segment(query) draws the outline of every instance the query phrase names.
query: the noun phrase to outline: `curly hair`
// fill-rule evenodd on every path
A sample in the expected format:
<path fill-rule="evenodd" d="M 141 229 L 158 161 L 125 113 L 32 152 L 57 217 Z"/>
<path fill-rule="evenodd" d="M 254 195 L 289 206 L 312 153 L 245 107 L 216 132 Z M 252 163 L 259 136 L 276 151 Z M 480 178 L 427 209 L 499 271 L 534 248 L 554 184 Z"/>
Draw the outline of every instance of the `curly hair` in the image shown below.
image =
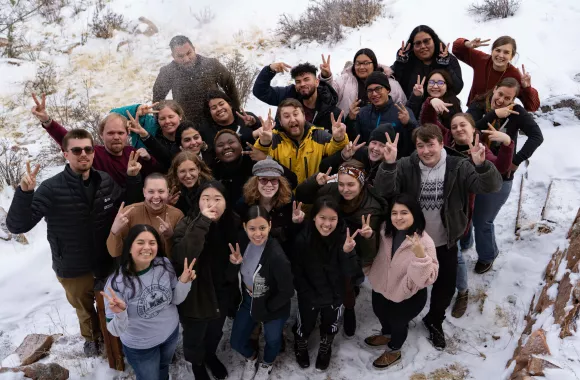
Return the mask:
<path fill-rule="evenodd" d="M 272 208 L 277 208 L 287 204 L 292 200 L 292 189 L 287 179 L 282 176 L 278 177 L 279 183 L 279 188 L 273 198 Z M 244 184 L 243 191 L 243 196 L 246 204 L 251 205 L 258 204 L 261 195 L 258 189 L 259 181 L 259 176 L 253 176 Z"/>
<path fill-rule="evenodd" d="M 178 178 L 178 169 L 181 164 L 186 161 L 192 161 L 196 165 L 199 170 L 199 174 L 197 184 L 198 185 L 203 181 L 208 181 L 213 179 L 211 170 L 199 157 L 199 156 L 189 151 L 182 151 L 176 155 L 173 159 L 167 175 L 168 188 L 172 189 L 175 187 L 180 188 L 181 184 Z"/>

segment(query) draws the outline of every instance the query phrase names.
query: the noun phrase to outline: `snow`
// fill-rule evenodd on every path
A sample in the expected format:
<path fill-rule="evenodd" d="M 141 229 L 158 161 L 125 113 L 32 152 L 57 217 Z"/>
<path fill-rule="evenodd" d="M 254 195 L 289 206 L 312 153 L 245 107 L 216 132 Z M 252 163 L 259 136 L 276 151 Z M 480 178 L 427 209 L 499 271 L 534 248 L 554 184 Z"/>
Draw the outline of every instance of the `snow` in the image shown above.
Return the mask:
<path fill-rule="evenodd" d="M 160 67 L 171 61 L 168 43 L 173 34 L 188 35 L 201 55 L 216 56 L 237 49 L 258 69 L 272 62 L 283 61 L 291 65 L 308 61 L 318 66 L 321 54 L 331 54 L 332 72 L 339 75 L 345 61 L 351 60 L 358 48 L 371 47 L 381 63 L 390 65 L 402 40 L 406 40 L 412 28 L 420 24 L 430 25 L 444 41 L 452 43 L 455 38 L 496 38 L 501 35 L 513 35 L 518 43 L 517 65 L 525 64 L 545 106 L 580 94 L 580 84 L 573 79 L 580 66 L 580 49 L 572 42 L 580 16 L 580 4 L 573 0 L 526 0 L 514 18 L 478 23 L 466 13 L 467 3 L 459 7 L 455 1 L 398 0 L 388 1 L 385 16 L 370 26 L 348 32 L 345 40 L 335 45 L 309 43 L 287 48 L 276 41 L 276 23 L 282 12 L 297 16 L 308 4 L 307 0 L 274 3 L 264 0 L 238 2 L 223 0 L 201 0 L 189 5 L 177 0 L 112 0 L 107 6 L 124 15 L 133 27 L 139 27 L 138 16 L 147 17 L 159 27 L 160 33 L 152 37 L 119 32 L 110 40 L 88 39 L 87 43 L 74 49 L 71 54 L 61 53 L 86 34 L 95 6 L 75 16 L 68 8 L 65 27 L 32 21 L 27 24 L 26 37 L 35 44 L 44 44 L 45 50 L 37 62 L 0 60 L 0 116 L 13 121 L 16 129 L 24 133 L 31 152 L 36 152 L 50 141 L 28 113 L 33 101 L 23 95 L 22 82 L 33 78 L 40 62 L 55 62 L 59 82 L 59 92 L 49 98 L 49 102 L 59 98 L 69 88 L 77 99 L 89 94 L 92 105 L 104 113 L 116 106 L 151 100 L 151 87 Z M 403 347 L 403 369 L 379 373 L 372 370 L 370 363 L 381 353 L 364 347 L 362 339 L 381 328 L 370 307 L 370 292 L 366 286 L 357 301 L 358 334 L 352 341 L 337 335 L 330 370 L 325 374 L 299 369 L 295 363 L 291 342 L 278 360 L 273 379 L 351 379 L 408 378 L 417 373 L 428 374 L 454 364 L 457 372 L 466 369 L 472 379 L 503 379 L 512 372 L 505 367 L 517 344 L 532 297 L 540 292 L 545 267 L 556 248 L 564 249 L 567 245 L 566 234 L 580 204 L 580 149 L 580 122 L 569 109 L 559 109 L 543 115 L 537 119 L 546 140 L 534 155 L 527 170 L 523 166 L 517 173 L 511 195 L 496 219 L 497 240 L 501 253 L 492 271 L 482 275 L 469 274 L 471 301 L 465 316 L 459 320 L 449 316 L 444 324 L 449 346 L 443 353 L 433 349 L 419 318 L 412 322 L 408 340 Z M 45 361 L 55 361 L 71 370 L 71 379 L 94 379 L 133 378 L 129 369 L 124 375 L 109 369 L 105 358 L 84 359 L 76 316 L 51 268 L 50 250 L 46 238 L 46 224 L 42 222 L 27 235 L 30 245 L 24 246 L 12 241 L 0 244 L 0 359 L 8 357 L 28 333 L 62 334 Z M 562 369 L 546 370 L 547 379 L 578 379 L 580 375 L 580 340 L 577 334 L 563 341 L 558 338 L 559 326 L 554 326 L 550 308 L 540 315 L 534 327 L 546 329 L 553 360 Z M 228 320 L 219 353 L 234 379 L 241 375 L 242 357 L 231 351 L 227 338 L 232 324 Z M 554 181 L 545 217 L 554 229 L 550 234 L 539 235 L 536 230 L 549 186 Z M 521 239 L 514 240 L 515 219 L 521 182 L 525 172 Z M 172 368 L 173 379 L 192 378 L 179 351 L 180 362 Z M 251 95 L 245 109 L 264 115 L 269 107 Z M 200 26 L 193 16 L 209 6 L 216 17 L 209 23 Z M 465 86 L 459 98 L 465 103 L 472 80 L 472 70 L 462 63 Z M 0 206 L 8 211 L 13 192 L 6 190 L 0 193 Z M 472 249 L 464 254 L 469 269 L 473 267 L 478 254 Z M 288 74 L 275 76 L 274 85 L 285 85 L 291 82 Z M 311 340 L 311 357 L 315 356 L 318 338 L 315 333 Z M 0 380 L 23 378 L 21 374 L 1 374 Z M 41 175 L 46 178 L 61 169 L 54 168 Z M 130 44 L 118 48 L 118 44 L 126 39 Z M 10 130 L 2 130 L 2 135 L 9 136 Z M 563 277 L 564 267 L 557 274 Z"/>

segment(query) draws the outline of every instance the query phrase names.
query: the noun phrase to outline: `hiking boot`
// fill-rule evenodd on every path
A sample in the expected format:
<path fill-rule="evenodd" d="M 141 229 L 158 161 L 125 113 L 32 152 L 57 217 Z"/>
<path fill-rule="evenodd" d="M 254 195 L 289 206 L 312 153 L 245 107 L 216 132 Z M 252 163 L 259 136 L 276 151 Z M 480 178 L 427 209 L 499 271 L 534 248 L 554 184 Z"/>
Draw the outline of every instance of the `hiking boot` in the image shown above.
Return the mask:
<path fill-rule="evenodd" d="M 297 362 L 301 368 L 307 368 L 310 366 L 310 362 L 308 348 L 308 344 L 307 340 L 302 338 L 295 334 L 295 341 L 294 348 Z"/>
<path fill-rule="evenodd" d="M 344 312 L 343 321 L 343 329 L 344 335 L 347 339 L 351 339 L 354 337 L 356 330 L 356 317 L 354 309 L 349 309 L 345 308 Z"/>
<path fill-rule="evenodd" d="M 196 364 L 192 364 L 192 368 L 195 380 L 211 380 L 205 366 L 205 364 L 201 364 L 197 365 Z"/>
<path fill-rule="evenodd" d="M 241 380 L 253 380 L 255 377 L 257 370 L 257 354 L 254 359 L 250 359 L 246 358 L 245 364 L 242 375 Z"/>
<path fill-rule="evenodd" d="M 454 318 L 461 318 L 464 314 L 467 308 L 468 302 L 468 290 L 467 290 L 463 292 L 458 292 L 455 302 L 452 309 L 452 313 L 451 313 Z"/>
<path fill-rule="evenodd" d="M 259 367 L 256 374 L 254 378 L 254 380 L 269 380 L 271 372 L 272 372 L 273 366 L 272 364 L 262 363 Z"/>
<path fill-rule="evenodd" d="M 391 339 L 390 336 L 388 336 L 380 334 L 376 334 L 368 337 L 364 339 L 364 343 L 369 347 L 374 348 L 381 348 L 389 343 Z"/>
<path fill-rule="evenodd" d="M 492 269 L 493 263 L 494 262 L 488 263 L 484 263 L 480 261 L 478 261 L 475 266 L 474 271 L 475 273 L 479 274 L 483 274 L 487 272 Z"/>
<path fill-rule="evenodd" d="M 402 363 L 402 356 L 400 350 L 393 351 L 389 347 L 382 355 L 373 362 L 373 368 L 380 370 L 385 370 L 393 367 L 401 363 Z"/>
<path fill-rule="evenodd" d="M 429 340 L 431 341 L 433 345 L 436 349 L 441 351 L 445 349 L 446 345 L 445 336 L 442 327 L 442 323 L 432 322 L 426 317 L 422 319 L 430 334 Z"/>
<path fill-rule="evenodd" d="M 211 372 L 213 376 L 216 380 L 223 380 L 228 378 L 228 373 L 226 368 L 223 364 L 217 357 L 214 353 L 213 355 L 207 355 L 205 363 Z"/>
<path fill-rule="evenodd" d="M 334 335 L 322 335 L 321 338 L 319 350 L 315 364 L 315 368 L 320 371 L 325 371 L 328 367 L 330 362 L 332 351 L 332 344 L 334 339 Z"/>
<path fill-rule="evenodd" d="M 83 349 L 85 356 L 90 357 L 94 357 L 99 356 L 100 351 L 99 349 L 99 345 L 98 341 L 85 341 Z"/>

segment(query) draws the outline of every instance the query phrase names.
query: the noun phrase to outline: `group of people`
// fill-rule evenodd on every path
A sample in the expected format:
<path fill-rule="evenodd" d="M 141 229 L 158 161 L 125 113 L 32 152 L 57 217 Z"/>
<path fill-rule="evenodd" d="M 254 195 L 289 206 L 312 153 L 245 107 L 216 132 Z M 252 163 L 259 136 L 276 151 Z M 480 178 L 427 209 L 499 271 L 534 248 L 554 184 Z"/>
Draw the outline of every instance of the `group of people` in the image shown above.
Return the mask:
<path fill-rule="evenodd" d="M 55 273 L 71 305 L 76 309 L 87 355 L 98 355 L 101 333 L 93 298 L 104 296 L 108 331 L 121 339 L 125 355 L 140 380 L 166 380 L 182 326 L 184 359 L 191 363 L 195 379 L 226 379 L 229 371 L 216 355 L 226 317 L 234 318 L 229 344 L 246 359 L 242 379 L 268 380 L 277 356 L 285 346 L 284 328 L 291 315 L 291 300 L 296 297 L 298 309 L 292 329 L 296 360 L 301 369 L 310 367 L 309 339 L 319 322 L 320 341 L 315 368 L 326 371 L 331 360 L 333 341 L 341 325 L 346 339 L 356 337 L 356 300 L 365 277 L 372 290 L 372 308 L 381 326 L 380 333 L 363 338 L 367 346 L 384 350 L 373 362 L 374 369 L 389 369 L 402 362 L 402 352 L 410 322 L 426 308 L 428 287 L 432 285 L 429 309 L 423 320 L 435 349 L 446 348 L 443 320 L 457 290 L 452 316 L 459 319 L 468 305 L 467 269 L 461 253 L 475 244 L 478 256 L 474 271 L 480 275 L 490 270 L 500 251 L 495 243 L 494 220 L 510 193 L 515 172 L 543 141 L 542 133 L 530 113 L 539 108 L 539 98 L 523 65 L 521 73 L 511 62 L 516 53 L 516 40 L 506 36 L 496 39 L 489 55 L 478 49 L 491 40 L 457 38 L 451 50 L 430 27 L 421 25 L 403 42 L 391 67 L 380 64 L 371 48 L 360 49 L 340 75 L 333 75 L 329 57 L 322 56 L 320 69 L 306 62 L 293 67 L 281 61 L 262 68 L 252 91 L 257 98 L 278 109 L 264 118 L 241 109 L 233 76 L 216 60 L 197 55 L 189 38 L 177 35 L 169 42 L 174 61 L 162 68 L 153 88 L 153 103 L 114 108 L 98 126 L 103 145 L 96 145 L 90 132 L 80 129 L 67 130 L 47 114 L 44 98 L 33 97 L 32 113 L 62 149 L 68 162 L 62 172 L 36 186 L 37 168 L 29 164 L 8 212 L 7 225 L 12 233 L 26 233 L 45 217 Z M 458 58 L 475 69 L 466 113 L 456 95 L 464 88 Z M 295 85 L 272 87 L 272 78 L 289 70 Z M 516 150 L 519 131 L 528 135 L 525 143 Z M 263 333 L 265 344 L 260 355 L 259 336 Z M 164 100 L 170 90 L 174 100 Z"/>

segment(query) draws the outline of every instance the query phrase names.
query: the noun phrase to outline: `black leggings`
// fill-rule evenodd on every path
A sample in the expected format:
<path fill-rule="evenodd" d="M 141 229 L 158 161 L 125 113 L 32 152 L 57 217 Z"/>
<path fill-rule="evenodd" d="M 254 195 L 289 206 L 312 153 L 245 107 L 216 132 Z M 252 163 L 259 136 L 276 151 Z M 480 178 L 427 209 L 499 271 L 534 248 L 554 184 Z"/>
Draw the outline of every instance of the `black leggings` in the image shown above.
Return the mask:
<path fill-rule="evenodd" d="M 208 356 L 215 355 L 223 334 L 223 327 L 227 313 L 222 313 L 219 318 L 207 321 L 203 321 L 195 320 L 184 317 L 179 318 L 183 328 L 183 344 L 185 360 L 195 365 L 199 365 L 203 364 Z"/>

